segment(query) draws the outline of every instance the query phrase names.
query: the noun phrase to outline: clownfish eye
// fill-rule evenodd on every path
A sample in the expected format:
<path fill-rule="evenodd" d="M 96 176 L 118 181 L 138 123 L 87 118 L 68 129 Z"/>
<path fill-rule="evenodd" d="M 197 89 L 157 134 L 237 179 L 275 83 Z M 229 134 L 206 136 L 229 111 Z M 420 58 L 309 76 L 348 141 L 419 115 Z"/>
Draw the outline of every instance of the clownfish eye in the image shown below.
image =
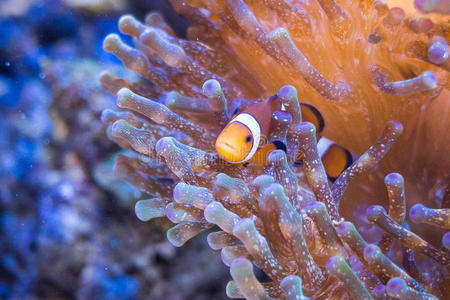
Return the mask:
<path fill-rule="evenodd" d="M 246 137 L 246 143 L 247 143 L 251 142 L 252 138 L 250 135 Z"/>

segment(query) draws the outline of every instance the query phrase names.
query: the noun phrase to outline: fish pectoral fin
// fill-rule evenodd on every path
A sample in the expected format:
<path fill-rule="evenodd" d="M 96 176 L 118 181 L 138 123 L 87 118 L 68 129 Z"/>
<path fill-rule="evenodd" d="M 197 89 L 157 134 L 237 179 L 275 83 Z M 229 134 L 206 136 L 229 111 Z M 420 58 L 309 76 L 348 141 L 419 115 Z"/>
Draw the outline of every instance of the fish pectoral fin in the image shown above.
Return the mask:
<path fill-rule="evenodd" d="M 319 138 L 321 133 L 323 132 L 325 125 L 324 119 L 322 115 L 319 110 L 312 105 L 307 103 L 300 103 L 300 104 L 302 115 L 303 122 L 304 121 L 309 122 L 313 124 L 316 128 L 317 135 L 317 139 Z"/>
<path fill-rule="evenodd" d="M 279 141 L 274 141 L 270 143 L 260 147 L 255 154 L 252 159 L 253 162 L 263 165 L 267 165 L 267 159 L 271 152 L 277 150 L 283 150 L 285 153 L 287 150 L 286 146 L 283 142 Z"/>

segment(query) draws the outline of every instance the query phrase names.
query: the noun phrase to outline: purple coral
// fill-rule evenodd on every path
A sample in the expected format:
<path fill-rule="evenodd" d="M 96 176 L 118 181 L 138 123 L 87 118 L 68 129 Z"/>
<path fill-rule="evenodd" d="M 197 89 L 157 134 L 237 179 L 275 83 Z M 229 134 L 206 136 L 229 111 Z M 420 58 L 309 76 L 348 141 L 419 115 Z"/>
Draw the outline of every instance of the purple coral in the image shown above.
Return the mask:
<path fill-rule="evenodd" d="M 233 58 L 234 53 L 217 31 L 204 29 L 221 27 L 213 21 L 218 17 L 233 33 L 250 41 L 261 48 L 258 57 L 274 59 L 280 66 L 292 68 L 285 76 L 300 76 L 316 94 L 327 100 L 328 108 L 349 99 L 357 103 L 358 87 L 341 82 L 334 83 L 324 77 L 297 47 L 288 30 L 282 27 L 267 32 L 244 1 L 173 1 L 175 8 L 184 13 L 196 25 L 190 28 L 188 40 L 177 38 L 163 20 L 155 14 L 148 15 L 144 25 L 129 15 L 119 20 L 119 30 L 135 38 L 135 48 L 125 45 L 117 34 L 105 37 L 104 48 L 121 59 L 126 67 L 152 83 L 126 80 L 105 72 L 101 78 L 104 87 L 117 95 L 117 106 L 127 112 L 106 111 L 103 116 L 109 137 L 121 146 L 141 155 L 141 162 L 131 157 L 121 156 L 116 166 L 123 170 L 122 178 L 152 195 L 151 199 L 139 201 L 136 205 L 137 216 L 146 221 L 164 214 L 176 225 L 167 232 L 168 239 L 174 246 L 181 246 L 199 233 L 217 226 L 222 230 L 208 234 L 208 243 L 215 251 L 220 249 L 223 263 L 229 267 L 233 280 L 227 284 L 227 295 L 231 297 L 264 298 L 302 297 L 343 299 L 361 296 L 367 299 L 415 293 L 424 297 L 447 297 L 445 275 L 450 256 L 446 249 L 439 249 L 410 230 L 405 220 L 406 201 L 403 175 L 393 173 L 386 176 L 385 183 L 388 192 L 389 214 L 380 206 L 370 206 L 366 212 L 367 218 L 385 233 L 377 245 L 366 242 L 353 223 L 345 220 L 340 210 L 341 198 L 352 180 L 375 169 L 404 131 L 404 126 L 398 121 L 377 122 L 370 134 L 359 136 L 373 144 L 330 186 L 323 166 L 318 155 L 315 127 L 302 121 L 296 89 L 290 85 L 281 86 L 278 95 L 285 105 L 289 118 L 281 112 L 273 114 L 274 129 L 268 138 L 276 137 L 286 141 L 288 152 L 276 151 L 270 154 L 267 166 L 229 164 L 219 158 L 213 147 L 215 138 L 235 107 L 259 101 L 265 93 L 258 88 L 272 86 L 258 82 L 259 76 L 251 73 L 245 63 Z M 393 81 L 385 70 L 374 64 L 370 67 L 371 87 L 384 94 L 380 101 L 436 91 L 438 82 L 435 72 L 425 70 L 402 80 Z M 318 1 L 332 25 L 337 39 L 344 39 L 350 16 L 334 1 Z M 383 5 L 379 3 L 373 8 L 361 7 L 385 17 L 383 23 L 387 31 L 404 23 L 405 15 L 402 9 L 383 10 Z M 263 6 L 282 19 L 288 18 L 289 6 L 285 2 L 276 8 L 273 1 L 264 1 Z M 303 168 L 293 167 L 293 148 L 303 152 Z M 252 263 L 263 271 L 269 280 L 262 281 L 255 275 Z M 399 267 L 397 255 L 389 254 L 399 247 L 405 262 Z M 437 279 L 416 275 L 438 269 Z M 394 288 L 395 278 L 399 278 L 407 285 L 406 289 Z M 424 264 L 417 266 L 414 254 L 425 254 Z M 431 49 L 430 61 L 434 63 L 439 55 L 438 49 Z M 157 166 L 150 166 L 144 162 L 158 160 Z M 352 141 L 359 149 L 363 143 Z M 360 261 L 357 267 L 349 261 Z M 403 245 L 394 245 L 395 240 Z"/>

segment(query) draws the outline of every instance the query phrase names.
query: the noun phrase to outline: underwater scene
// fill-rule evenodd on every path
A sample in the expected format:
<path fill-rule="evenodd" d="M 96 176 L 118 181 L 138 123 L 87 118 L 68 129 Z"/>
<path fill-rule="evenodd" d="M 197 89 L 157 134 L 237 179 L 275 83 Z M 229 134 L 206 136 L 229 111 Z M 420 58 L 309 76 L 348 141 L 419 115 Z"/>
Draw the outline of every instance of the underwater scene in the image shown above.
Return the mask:
<path fill-rule="evenodd" d="M 375 299 L 450 300 L 450 0 L 0 0 L 0 299 L 150 299 L 177 300 L 192 299 Z"/>

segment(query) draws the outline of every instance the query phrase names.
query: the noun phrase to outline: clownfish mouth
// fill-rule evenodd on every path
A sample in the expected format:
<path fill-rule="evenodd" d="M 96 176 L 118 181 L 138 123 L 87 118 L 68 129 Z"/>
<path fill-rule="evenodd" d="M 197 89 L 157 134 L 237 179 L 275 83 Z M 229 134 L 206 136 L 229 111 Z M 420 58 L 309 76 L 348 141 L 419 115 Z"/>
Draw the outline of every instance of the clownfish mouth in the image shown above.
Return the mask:
<path fill-rule="evenodd" d="M 235 149 L 235 147 L 227 142 L 222 142 L 221 144 L 224 146 L 229 148 L 230 149 Z"/>
<path fill-rule="evenodd" d="M 216 149 L 218 153 L 219 156 L 225 160 L 232 163 L 240 161 L 239 156 L 239 149 L 232 145 L 227 142 L 217 142 L 216 145 Z"/>

